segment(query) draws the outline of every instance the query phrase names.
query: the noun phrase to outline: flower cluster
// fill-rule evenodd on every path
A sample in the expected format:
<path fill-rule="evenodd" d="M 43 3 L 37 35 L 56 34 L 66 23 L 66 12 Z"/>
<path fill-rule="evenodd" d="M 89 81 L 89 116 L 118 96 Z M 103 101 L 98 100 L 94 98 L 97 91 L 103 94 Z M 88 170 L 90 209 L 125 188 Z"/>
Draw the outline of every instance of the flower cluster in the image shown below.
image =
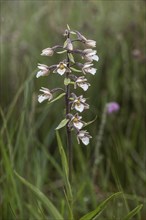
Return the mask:
<path fill-rule="evenodd" d="M 51 56 L 55 53 L 61 54 L 66 53 L 66 59 L 62 60 L 57 64 L 50 66 L 42 64 L 38 64 L 38 70 L 36 77 L 38 78 L 42 76 L 47 76 L 52 73 L 57 74 L 64 77 L 64 88 L 56 88 L 51 90 L 43 87 L 39 90 L 43 93 L 38 96 L 38 100 L 40 103 L 46 100 L 51 101 L 54 97 L 54 93 L 58 91 L 63 91 L 65 96 L 66 112 L 66 123 L 64 123 L 69 131 L 74 130 L 76 134 L 78 143 L 82 142 L 84 145 L 88 145 L 91 137 L 87 131 L 82 129 L 88 124 L 82 120 L 82 116 L 78 114 L 89 108 L 89 104 L 86 103 L 86 98 L 82 97 L 84 96 L 75 94 L 71 89 L 75 90 L 80 87 L 83 91 L 87 91 L 90 85 L 90 84 L 85 76 L 89 74 L 95 75 L 97 69 L 93 67 L 93 61 L 97 61 L 100 59 L 97 55 L 97 51 L 91 48 L 96 47 L 96 41 L 88 39 L 79 32 L 75 30 L 71 31 L 68 25 L 63 35 L 66 39 L 63 45 L 58 45 L 44 49 L 42 51 L 41 56 Z M 76 62 L 74 57 L 77 53 L 81 58 L 81 60 L 85 60 L 85 63 Z M 80 42 L 82 45 L 86 47 L 81 50 L 74 47 L 76 42 Z M 72 39 L 71 35 L 75 35 L 77 39 Z M 54 99 L 58 101 L 59 98 Z M 63 95 L 57 96 L 62 97 Z"/>

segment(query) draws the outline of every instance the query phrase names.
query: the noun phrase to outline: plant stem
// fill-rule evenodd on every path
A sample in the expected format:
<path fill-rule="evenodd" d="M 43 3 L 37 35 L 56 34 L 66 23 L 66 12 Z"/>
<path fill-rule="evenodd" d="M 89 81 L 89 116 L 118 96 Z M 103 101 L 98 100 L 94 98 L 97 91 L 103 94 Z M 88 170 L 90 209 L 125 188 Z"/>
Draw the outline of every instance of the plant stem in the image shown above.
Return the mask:
<path fill-rule="evenodd" d="M 72 166 L 73 156 L 72 147 L 71 132 L 70 127 L 69 129 L 68 122 L 66 126 L 67 136 L 67 141 L 68 151 L 68 155 L 69 171 L 69 180 L 71 183 L 72 179 Z M 66 93 L 65 97 L 66 109 L 66 117 L 70 112 L 70 105 L 69 103 L 70 99 L 69 101 L 70 95 L 70 85 L 66 85 L 65 88 Z M 67 65 L 69 68 L 70 64 L 69 62 L 70 62 L 68 54 L 70 52 L 67 52 Z M 69 74 L 67 71 L 66 76 L 67 79 L 69 75 Z"/>

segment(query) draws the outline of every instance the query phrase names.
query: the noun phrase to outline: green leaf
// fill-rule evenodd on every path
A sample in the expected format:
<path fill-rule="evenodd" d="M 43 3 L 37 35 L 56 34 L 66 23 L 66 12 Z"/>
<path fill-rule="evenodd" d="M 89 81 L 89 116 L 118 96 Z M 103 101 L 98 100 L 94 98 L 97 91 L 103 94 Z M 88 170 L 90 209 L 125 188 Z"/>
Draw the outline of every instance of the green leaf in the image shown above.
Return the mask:
<path fill-rule="evenodd" d="M 51 216 L 55 219 L 63 220 L 64 219 L 63 217 L 56 208 L 50 200 L 36 187 L 30 183 L 22 177 L 15 171 L 14 172 L 15 174 L 23 184 L 27 186 L 37 197 L 46 207 L 51 215 L 53 215 Z"/>
<path fill-rule="evenodd" d="M 66 93 L 61 93 L 60 95 L 51 101 L 50 100 L 49 104 L 54 102 L 58 100 L 64 96 L 65 96 Z"/>
<path fill-rule="evenodd" d="M 92 219 L 96 217 L 100 214 L 102 214 L 100 213 L 104 210 L 108 203 L 116 197 L 122 194 L 123 193 L 120 192 L 116 193 L 112 195 L 108 198 L 99 204 L 96 209 L 88 213 L 79 219 L 82 220 L 94 220 Z"/>
<path fill-rule="evenodd" d="M 139 205 L 131 211 L 130 211 L 126 217 L 125 216 L 123 220 L 129 220 L 134 216 L 142 209 L 143 205 L 141 204 Z"/>
<path fill-rule="evenodd" d="M 70 119 L 63 119 L 56 128 L 56 130 L 58 130 L 66 125 L 69 120 Z"/>
<path fill-rule="evenodd" d="M 71 186 L 69 180 L 69 171 L 67 159 L 64 149 L 62 145 L 61 139 L 60 138 L 59 133 L 60 132 L 56 131 L 57 140 L 60 154 L 61 156 L 62 165 L 64 172 L 65 176 L 64 174 L 64 179 L 67 192 L 68 199 L 71 200 L 72 200 L 72 193 Z"/>
<path fill-rule="evenodd" d="M 64 85 L 66 85 L 70 84 L 71 81 L 70 78 L 65 78 L 64 81 Z"/>
<path fill-rule="evenodd" d="M 71 62 L 74 63 L 75 63 L 73 55 L 70 53 L 68 53 L 68 56 Z"/>
<path fill-rule="evenodd" d="M 75 72 L 82 72 L 82 71 L 72 67 L 69 68 Z"/>
<path fill-rule="evenodd" d="M 61 54 L 62 54 L 68 51 L 66 50 L 62 50 L 64 51 L 59 51 L 56 53 Z"/>

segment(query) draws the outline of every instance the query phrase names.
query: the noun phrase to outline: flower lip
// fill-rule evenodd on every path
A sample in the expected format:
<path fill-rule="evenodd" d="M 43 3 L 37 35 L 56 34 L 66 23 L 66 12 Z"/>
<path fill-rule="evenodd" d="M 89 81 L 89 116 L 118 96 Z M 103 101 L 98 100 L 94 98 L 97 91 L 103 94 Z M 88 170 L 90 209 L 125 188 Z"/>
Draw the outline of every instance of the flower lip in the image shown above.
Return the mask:
<path fill-rule="evenodd" d="M 76 89 L 76 85 L 77 85 L 85 91 L 89 88 L 90 84 L 88 83 L 86 78 L 83 76 L 79 77 L 78 77 L 75 82 L 75 87 Z"/>
<path fill-rule="evenodd" d="M 80 144 L 80 139 L 84 145 L 88 145 L 90 141 L 90 138 L 92 138 L 92 136 L 90 136 L 88 132 L 83 130 L 80 130 L 77 135 L 77 139 L 79 144 Z"/>
<path fill-rule="evenodd" d="M 87 59 L 87 61 L 92 62 L 93 60 L 98 61 L 99 59 L 100 58 L 96 55 L 97 51 L 95 50 L 89 49 L 85 49 L 83 52 L 84 56 L 83 54 L 83 59 L 84 57 L 86 61 Z"/>
<path fill-rule="evenodd" d="M 78 132 L 84 125 L 86 123 L 81 120 L 82 118 L 82 116 L 79 116 L 77 112 L 73 117 L 73 115 L 69 116 L 71 117 L 70 120 L 69 124 L 68 124 L 70 128 L 72 127 L 76 129 Z"/>
<path fill-rule="evenodd" d="M 62 75 L 66 72 L 70 72 L 72 71 L 68 68 L 66 63 L 65 62 L 61 62 L 57 65 L 57 69 L 56 67 L 54 71 L 52 72 L 57 73 L 61 75 Z"/>
<path fill-rule="evenodd" d="M 82 68 L 82 70 L 84 74 L 88 73 L 92 73 L 90 74 L 95 75 L 97 69 L 92 67 L 94 65 L 92 63 L 88 62 L 84 64 Z"/>
<path fill-rule="evenodd" d="M 74 109 L 80 112 L 82 112 L 86 109 L 89 109 L 89 106 L 86 102 L 85 104 L 86 100 L 87 99 L 83 98 L 83 95 L 82 95 L 78 97 L 74 94 L 72 94 L 73 99 L 75 99 L 71 102 L 72 106 L 71 104 L 71 109 Z"/>

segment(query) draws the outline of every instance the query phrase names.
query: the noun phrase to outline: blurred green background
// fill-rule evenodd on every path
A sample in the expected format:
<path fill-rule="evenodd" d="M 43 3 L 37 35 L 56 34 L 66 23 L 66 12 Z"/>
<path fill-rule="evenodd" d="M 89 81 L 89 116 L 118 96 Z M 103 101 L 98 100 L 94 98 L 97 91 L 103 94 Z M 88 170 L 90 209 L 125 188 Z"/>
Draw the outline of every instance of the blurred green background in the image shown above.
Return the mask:
<path fill-rule="evenodd" d="M 54 130 L 64 116 L 64 101 L 60 100 L 52 105 L 37 103 L 37 96 L 41 86 L 53 88 L 61 84 L 61 76 L 51 75 L 47 77 L 36 79 L 37 63 L 43 63 L 47 65 L 58 63 L 61 59 L 61 55 L 55 55 L 49 58 L 40 56 L 42 49 L 64 43 L 63 33 L 67 24 L 73 29 L 78 30 L 89 39 L 97 40 L 97 53 L 100 59 L 95 65 L 97 72 L 95 76 L 88 76 L 91 86 L 84 97 L 89 97 L 88 102 L 92 108 L 84 114 L 85 121 L 91 121 L 97 114 L 97 120 L 87 128 L 93 137 L 89 146 L 79 146 L 73 134 L 74 152 L 73 190 L 75 198 L 74 211 L 76 219 L 96 207 L 97 203 L 108 196 L 111 192 L 124 191 L 124 197 L 110 204 L 100 217 L 101 220 L 119 220 L 137 205 L 145 203 L 146 186 L 145 161 L 146 156 L 145 143 L 145 125 L 144 121 L 145 111 L 145 92 L 144 88 L 145 76 L 145 63 L 146 59 L 145 48 L 145 34 L 146 29 L 144 18 L 146 14 L 146 6 L 145 1 L 122 1 L 118 0 L 96 1 L 89 0 L 65 1 L 58 0 L 54 1 L 35 1 L 1 1 L 1 37 L 0 88 L 0 103 L 1 143 L 0 182 L 1 186 L 0 197 L 0 207 L 3 220 L 21 219 L 38 219 L 42 212 L 42 204 L 36 200 L 31 192 L 21 184 L 13 172 L 14 168 L 22 176 L 36 186 L 49 197 L 65 217 L 65 197 L 63 193 L 63 186 L 60 174 L 61 164 Z M 120 112 L 108 116 L 101 147 L 97 151 L 99 155 L 95 155 L 96 139 L 101 121 L 104 104 L 113 101 L 120 103 Z M 92 161 L 95 156 L 98 160 L 96 179 L 92 180 L 93 165 Z M 146 212 L 144 207 L 142 213 L 132 219 L 145 220 Z M 66 151 L 65 128 L 60 133 Z M 50 219 L 49 217 L 41 218 L 39 219 Z M 78 94 L 83 93 L 79 89 Z"/>

